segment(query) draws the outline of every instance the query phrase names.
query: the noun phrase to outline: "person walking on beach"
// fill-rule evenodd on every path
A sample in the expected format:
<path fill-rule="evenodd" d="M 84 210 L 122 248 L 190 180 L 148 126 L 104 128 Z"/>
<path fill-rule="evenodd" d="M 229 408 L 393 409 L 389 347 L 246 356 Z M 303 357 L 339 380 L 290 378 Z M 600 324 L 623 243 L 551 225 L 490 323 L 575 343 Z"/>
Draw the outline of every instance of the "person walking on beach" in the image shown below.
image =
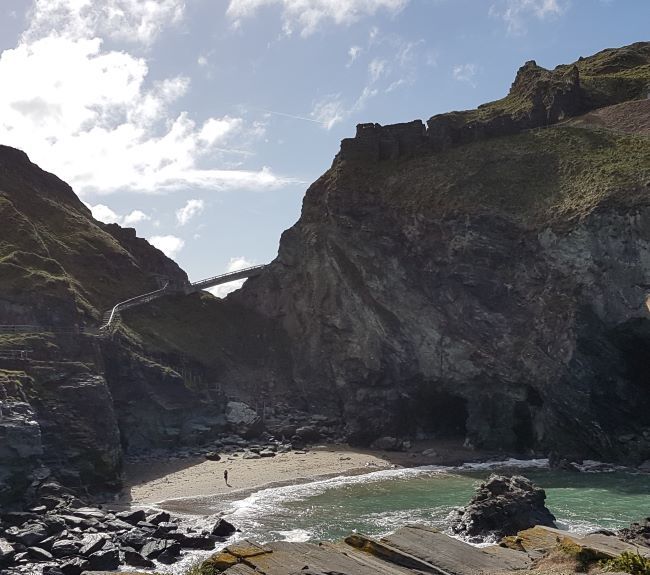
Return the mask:
<path fill-rule="evenodd" d="M 224 480 L 227 486 L 230 486 L 228 482 L 228 471 L 226 468 L 224 471 L 223 477 L 224 475 Z"/>

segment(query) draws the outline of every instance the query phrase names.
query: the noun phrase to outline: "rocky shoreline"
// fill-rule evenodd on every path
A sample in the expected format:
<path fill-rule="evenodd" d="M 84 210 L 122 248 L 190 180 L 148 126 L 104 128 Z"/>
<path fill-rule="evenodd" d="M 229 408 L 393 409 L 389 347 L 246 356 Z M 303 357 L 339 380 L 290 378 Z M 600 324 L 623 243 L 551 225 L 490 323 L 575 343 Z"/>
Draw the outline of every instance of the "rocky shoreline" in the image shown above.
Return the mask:
<path fill-rule="evenodd" d="M 3 575 L 40 573 L 51 575 L 79 575 L 85 571 L 115 569 L 119 567 L 152 568 L 159 564 L 174 564 L 187 552 L 212 550 L 234 533 L 236 528 L 218 516 L 206 519 L 203 527 L 199 528 L 169 513 L 174 502 L 165 510 L 150 508 L 148 512 L 141 508 L 148 503 L 128 497 L 106 503 L 110 496 L 90 501 L 48 477 L 32 487 L 31 504 L 24 510 L 0 512 L 0 571 Z M 331 446 L 296 449 L 290 444 L 266 436 L 252 441 L 232 434 L 209 448 L 177 451 L 173 453 L 155 452 L 128 462 L 153 469 L 157 463 L 191 463 L 189 470 L 205 465 L 213 466 L 209 472 L 214 480 L 221 482 L 222 470 L 237 464 L 270 466 L 281 467 L 294 458 L 297 464 L 314 457 L 319 474 L 315 472 L 309 479 L 314 480 L 327 472 L 326 462 L 350 463 L 353 472 L 370 472 L 383 464 L 384 468 L 395 467 L 395 463 L 374 456 L 356 454 L 358 461 Z M 493 479 L 479 486 L 475 499 L 457 514 L 451 529 L 471 543 L 480 542 L 488 531 L 499 540 L 534 525 L 554 526 L 553 517 L 544 506 L 545 493 L 525 478 Z M 436 459 L 449 461 L 459 454 L 448 446 L 428 447 L 413 445 L 402 451 L 380 452 L 385 456 L 416 465 Z M 650 539 L 650 520 L 645 520 L 616 535 L 617 539 L 647 546 Z M 562 462 L 561 468 L 579 472 L 581 465 L 575 462 Z M 354 467 L 371 456 L 371 468 Z M 179 506 L 180 514 L 196 512 L 196 508 Z M 589 469 L 595 469 L 594 462 L 584 462 Z M 483 464 L 489 464 L 489 457 L 482 457 Z M 163 475 L 161 480 L 168 482 L 168 475 Z"/>

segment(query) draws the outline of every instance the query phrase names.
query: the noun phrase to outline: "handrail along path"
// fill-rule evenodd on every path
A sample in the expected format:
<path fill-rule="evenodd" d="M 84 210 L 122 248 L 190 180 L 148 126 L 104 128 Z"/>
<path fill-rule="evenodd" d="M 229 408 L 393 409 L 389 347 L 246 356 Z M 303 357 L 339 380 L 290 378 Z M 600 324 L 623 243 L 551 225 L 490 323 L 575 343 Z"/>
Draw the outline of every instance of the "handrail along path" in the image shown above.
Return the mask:
<path fill-rule="evenodd" d="M 100 329 L 105 332 L 111 325 L 120 311 L 143 304 L 168 294 L 181 293 L 188 295 L 207 288 L 241 279 L 248 278 L 258 275 L 268 266 L 264 264 L 250 267 L 222 274 L 192 283 L 188 283 L 180 288 L 170 287 L 170 282 L 167 282 L 162 288 L 143 294 L 128 299 L 118 303 L 110 310 L 104 314 L 104 324 Z"/>

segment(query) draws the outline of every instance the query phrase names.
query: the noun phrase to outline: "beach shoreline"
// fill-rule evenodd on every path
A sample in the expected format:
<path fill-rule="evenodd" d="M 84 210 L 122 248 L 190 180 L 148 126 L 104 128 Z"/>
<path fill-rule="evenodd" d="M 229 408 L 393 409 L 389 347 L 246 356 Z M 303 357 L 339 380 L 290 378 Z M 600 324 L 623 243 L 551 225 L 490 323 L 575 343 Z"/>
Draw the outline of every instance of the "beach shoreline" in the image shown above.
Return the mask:
<path fill-rule="evenodd" d="M 134 507 L 159 507 L 171 512 L 192 515 L 202 515 L 222 511 L 226 503 L 246 497 L 254 492 L 272 487 L 313 482 L 339 476 L 359 475 L 389 469 L 431 465 L 454 466 L 469 462 L 478 462 L 507 458 L 509 454 L 472 450 L 456 442 L 444 442 L 424 443 L 407 452 L 389 452 L 354 448 L 347 445 L 327 445 L 317 446 L 305 451 L 291 451 L 267 458 L 245 459 L 243 453 L 223 453 L 220 461 L 211 461 L 201 457 L 150 461 L 146 460 L 125 464 L 124 487 L 119 500 L 120 505 Z M 223 478 L 228 469 L 228 486 Z"/>

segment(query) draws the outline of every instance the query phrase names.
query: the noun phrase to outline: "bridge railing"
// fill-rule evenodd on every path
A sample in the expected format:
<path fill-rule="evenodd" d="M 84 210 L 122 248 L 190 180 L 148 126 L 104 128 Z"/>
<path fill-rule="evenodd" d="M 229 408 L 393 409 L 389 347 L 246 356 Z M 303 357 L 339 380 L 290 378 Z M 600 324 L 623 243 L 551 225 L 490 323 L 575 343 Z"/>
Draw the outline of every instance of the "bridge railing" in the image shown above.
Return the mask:
<path fill-rule="evenodd" d="M 96 335 L 98 331 L 96 327 L 82 326 L 62 327 L 56 326 L 26 325 L 0 325 L 0 334 L 24 333 L 43 334 L 61 334 L 70 335 L 85 334 Z"/>
<path fill-rule="evenodd" d="M 109 328 L 117 313 L 122 310 L 151 301 L 163 295 L 167 290 L 169 285 L 168 281 L 162 288 L 143 294 L 128 299 L 118 303 L 112 308 L 105 324 L 99 329 L 104 330 Z"/>
<path fill-rule="evenodd" d="M 228 279 L 232 278 L 232 281 L 253 276 L 262 271 L 266 267 L 266 263 L 229 272 L 195 282 L 191 283 L 189 287 L 193 289 L 199 289 L 203 286 L 209 286 L 221 283 L 226 283 Z"/>

